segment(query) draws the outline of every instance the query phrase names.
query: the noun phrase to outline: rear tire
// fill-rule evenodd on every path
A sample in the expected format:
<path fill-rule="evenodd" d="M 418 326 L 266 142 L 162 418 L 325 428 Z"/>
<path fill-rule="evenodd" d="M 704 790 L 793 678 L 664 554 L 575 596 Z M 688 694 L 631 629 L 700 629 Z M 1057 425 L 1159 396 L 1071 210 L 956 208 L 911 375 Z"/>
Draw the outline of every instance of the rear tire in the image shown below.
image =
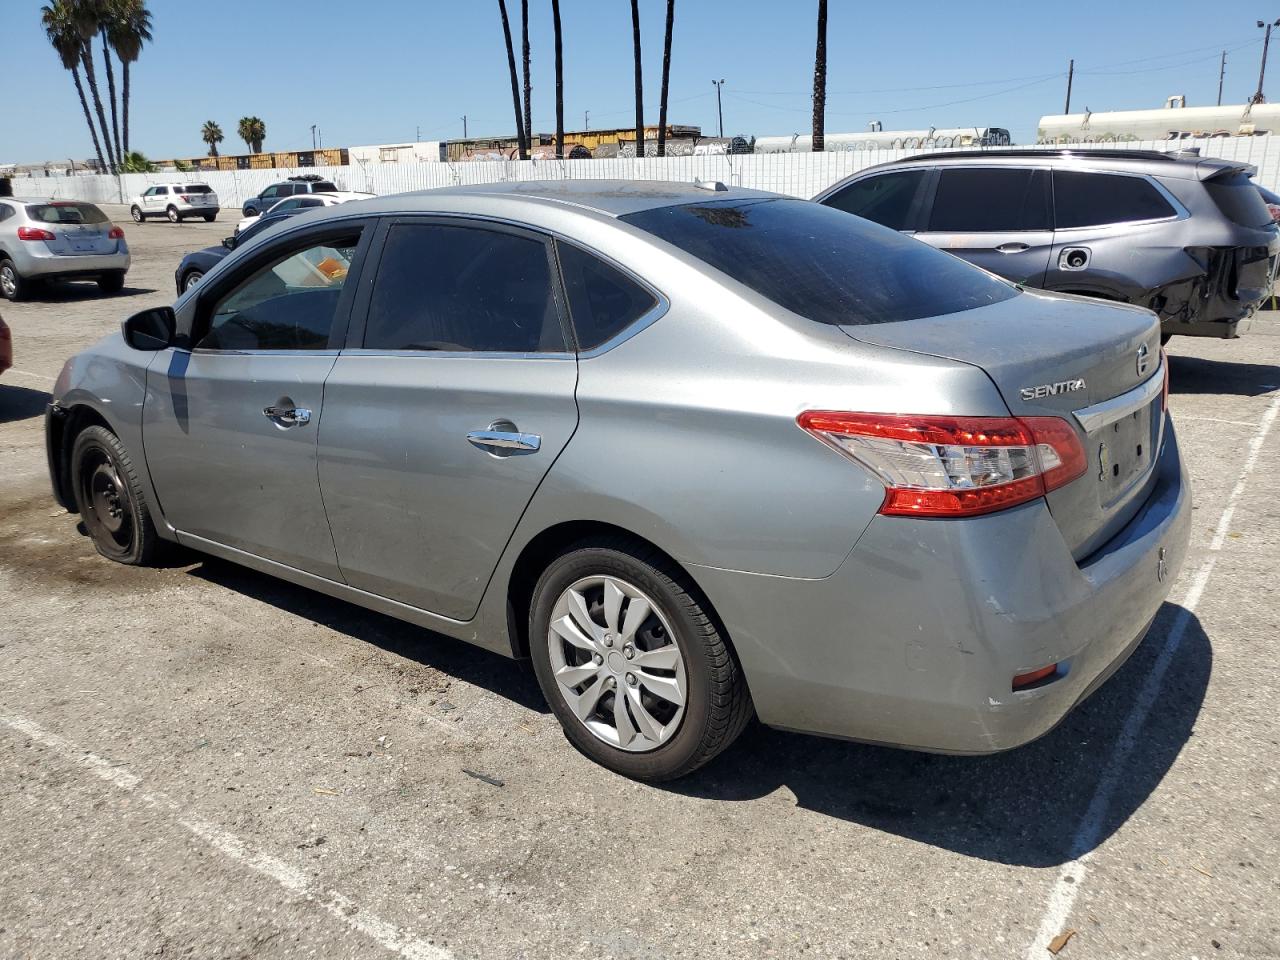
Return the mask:
<path fill-rule="evenodd" d="M 132 218 L 135 222 L 140 224 L 144 222 L 145 216 L 142 211 L 138 206 L 134 205 L 130 210 Z"/>
<path fill-rule="evenodd" d="M 168 220 L 172 223 L 179 223 L 182 219 L 176 207 L 171 205 L 167 208 L 166 213 Z"/>
<path fill-rule="evenodd" d="M 25 298 L 29 291 L 30 285 L 18 272 L 12 261 L 6 258 L 0 260 L 0 297 L 12 301 L 17 301 Z"/>
<path fill-rule="evenodd" d="M 708 762 L 734 742 L 754 713 L 741 666 L 687 576 L 657 551 L 621 538 L 601 538 L 574 546 L 550 564 L 534 588 L 530 613 L 530 653 L 541 689 L 571 743 L 590 759 L 622 775 L 639 780 L 660 781 L 685 776 Z M 577 643 L 560 631 L 576 631 Z"/>
<path fill-rule="evenodd" d="M 205 214 L 203 219 L 207 222 L 214 222 L 216 218 L 217 214 Z"/>
<path fill-rule="evenodd" d="M 126 565 L 149 565 L 155 560 L 161 544 L 148 510 L 132 460 L 118 438 L 105 427 L 95 425 L 87 428 L 75 437 L 71 458 L 71 474 L 75 503 L 99 554 Z"/>
<path fill-rule="evenodd" d="M 125 281 L 125 271 L 116 271 L 104 275 L 98 278 L 97 283 L 101 292 L 108 294 L 113 294 L 118 293 L 123 289 Z"/>

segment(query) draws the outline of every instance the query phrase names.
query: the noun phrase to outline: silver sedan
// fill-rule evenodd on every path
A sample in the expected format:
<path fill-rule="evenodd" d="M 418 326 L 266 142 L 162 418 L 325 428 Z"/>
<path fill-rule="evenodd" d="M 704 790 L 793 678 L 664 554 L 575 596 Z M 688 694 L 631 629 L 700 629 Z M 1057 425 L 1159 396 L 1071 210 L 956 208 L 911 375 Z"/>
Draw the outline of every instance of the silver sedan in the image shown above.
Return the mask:
<path fill-rule="evenodd" d="M 63 368 L 47 418 L 48 457 L 57 499 L 80 514 L 100 553 L 127 564 L 149 563 L 174 541 L 514 657 L 530 657 L 547 700 L 576 748 L 627 776 L 656 780 L 688 774 L 727 747 L 753 716 L 777 727 L 933 751 L 979 753 L 1011 748 L 1043 734 L 1118 667 L 1143 637 L 1182 562 L 1188 540 L 1190 489 L 1165 407 L 1165 373 L 1156 315 L 1143 309 L 1021 289 L 912 239 L 829 207 L 715 184 L 566 181 L 448 189 L 355 202 L 290 218 L 234 251 L 173 305 L 145 311 Z"/>

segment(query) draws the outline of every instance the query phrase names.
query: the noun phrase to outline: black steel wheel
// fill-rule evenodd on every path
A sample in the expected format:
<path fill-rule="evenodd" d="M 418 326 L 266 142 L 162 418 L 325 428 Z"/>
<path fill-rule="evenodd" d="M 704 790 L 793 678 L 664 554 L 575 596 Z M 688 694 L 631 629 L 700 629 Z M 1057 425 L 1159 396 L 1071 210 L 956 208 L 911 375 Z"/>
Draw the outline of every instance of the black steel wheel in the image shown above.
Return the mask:
<path fill-rule="evenodd" d="M 118 562 L 133 565 L 146 565 L 154 559 L 158 548 L 158 538 L 131 459 L 117 437 L 107 428 L 95 425 L 87 428 L 76 437 L 72 451 L 71 467 L 75 500 L 86 529 L 102 555 Z"/>

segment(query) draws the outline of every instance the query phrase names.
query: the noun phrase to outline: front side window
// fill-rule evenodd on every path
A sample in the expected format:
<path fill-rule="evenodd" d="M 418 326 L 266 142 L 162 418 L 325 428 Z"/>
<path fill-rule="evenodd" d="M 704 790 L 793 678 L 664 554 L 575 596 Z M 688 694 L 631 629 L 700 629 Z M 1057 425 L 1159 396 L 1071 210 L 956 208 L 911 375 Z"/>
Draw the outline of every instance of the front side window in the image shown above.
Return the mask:
<path fill-rule="evenodd" d="M 914 199 L 927 174 L 927 170 L 912 170 L 879 175 L 858 181 L 823 201 L 827 205 L 865 218 L 895 230 L 905 230 L 911 226 L 908 220 Z"/>
<path fill-rule="evenodd" d="M 273 199 L 281 195 L 281 188 L 277 186 L 271 186 L 262 191 L 261 198 L 264 200 L 268 200 Z"/>
<path fill-rule="evenodd" d="M 1012 168 L 950 168 L 941 170 L 928 225 L 929 232 L 1008 232 L 1052 229 L 1048 207 L 1048 171 Z"/>
<path fill-rule="evenodd" d="M 395 224 L 388 233 L 372 295 L 363 345 L 367 349 L 406 351 L 495 352 L 524 354 L 565 351 L 566 345 L 554 298 L 546 244 L 538 239 L 488 229 L 435 223 Z"/>
<path fill-rule="evenodd" d="M 1067 228 L 1159 219 L 1173 216 L 1176 212 L 1155 187 L 1142 177 L 1067 171 L 1055 171 L 1053 175 L 1056 227 Z"/>
<path fill-rule="evenodd" d="M 268 350 L 319 350 L 327 348 L 338 303 L 359 240 L 358 233 L 298 248 L 263 267 L 238 285 L 212 308 L 206 332 L 195 342 L 196 349 L 249 351 Z"/>
<path fill-rule="evenodd" d="M 718 201 L 655 208 L 619 218 L 661 238 L 792 312 L 816 322 L 840 325 L 863 325 L 953 314 L 1016 297 L 1018 289 L 952 256 L 890 229 L 810 201 L 768 198 Z"/>
<path fill-rule="evenodd" d="M 617 269 L 598 258 L 568 243 L 557 242 L 558 253 L 573 325 L 580 350 L 590 350 L 613 338 L 654 308 L 658 301 L 653 294 Z"/>

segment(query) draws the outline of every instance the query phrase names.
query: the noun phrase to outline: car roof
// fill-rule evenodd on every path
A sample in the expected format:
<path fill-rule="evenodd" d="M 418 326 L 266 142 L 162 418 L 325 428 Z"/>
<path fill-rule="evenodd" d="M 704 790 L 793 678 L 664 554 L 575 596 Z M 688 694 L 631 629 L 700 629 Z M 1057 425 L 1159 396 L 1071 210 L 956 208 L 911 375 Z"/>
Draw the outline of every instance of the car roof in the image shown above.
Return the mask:
<path fill-rule="evenodd" d="M 876 165 L 867 169 L 879 169 L 917 165 L 944 166 L 998 165 L 1020 166 L 1033 162 L 1039 166 L 1073 168 L 1104 169 L 1108 168 L 1174 178 L 1205 180 L 1227 171 L 1242 171 L 1252 175 L 1255 169 L 1246 163 L 1216 158 L 1204 158 L 1190 151 L 1169 151 L 1074 148 L 1042 149 L 994 149 L 924 153 Z"/>

